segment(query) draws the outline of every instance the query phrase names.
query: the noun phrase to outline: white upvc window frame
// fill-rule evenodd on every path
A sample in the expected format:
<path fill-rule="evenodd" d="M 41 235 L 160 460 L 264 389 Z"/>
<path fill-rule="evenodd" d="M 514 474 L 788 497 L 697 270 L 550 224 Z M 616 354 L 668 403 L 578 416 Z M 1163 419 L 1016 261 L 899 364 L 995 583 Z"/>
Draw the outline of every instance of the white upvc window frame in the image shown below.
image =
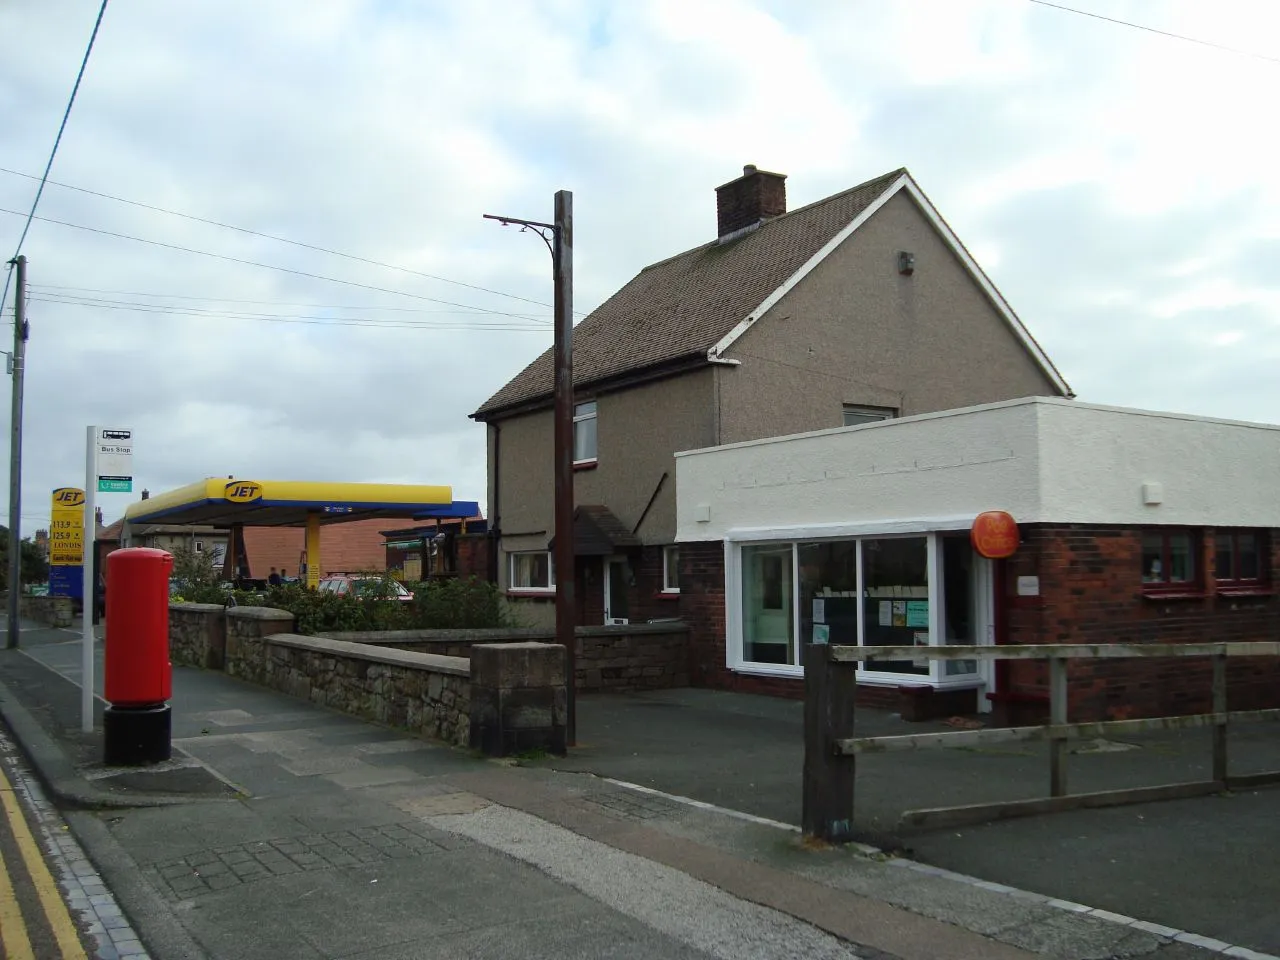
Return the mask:
<path fill-rule="evenodd" d="M 865 540 L 925 536 L 927 545 L 927 567 L 929 586 L 929 625 L 930 645 L 941 645 L 945 637 L 944 612 L 944 579 L 942 575 L 942 534 L 950 529 L 903 529 L 917 524 L 896 524 L 882 530 L 864 528 L 848 533 L 740 539 L 732 537 L 725 539 L 726 666 L 734 672 L 752 675 L 803 678 L 800 605 L 800 574 L 798 550 L 800 543 L 845 540 L 856 540 L 856 588 L 859 598 L 864 594 L 863 544 Z M 797 664 L 763 664 L 744 660 L 742 593 L 743 570 L 742 553 L 743 547 L 776 544 L 780 541 L 790 542 L 792 560 L 793 636 L 798 647 Z M 941 689 L 970 688 L 991 682 L 984 669 L 975 674 L 946 676 L 946 661 L 931 660 L 928 675 L 914 675 L 866 669 L 859 663 L 856 679 L 869 685 L 894 686 L 928 686 Z M 857 641 L 859 646 L 865 645 L 865 615 L 864 611 L 858 618 Z M 990 588 L 990 575 L 985 569 L 976 583 L 980 590 Z M 991 638 L 974 637 L 975 646 Z M 984 598 L 978 602 L 989 609 L 989 602 Z"/>
<path fill-rule="evenodd" d="M 573 464 L 578 465 L 598 463 L 598 451 L 599 441 L 598 428 L 599 424 L 598 415 L 598 401 L 593 399 L 576 403 L 573 409 Z M 594 421 L 595 431 L 595 441 L 590 455 L 579 458 L 577 454 L 579 424 L 587 421 Z M 590 408 L 588 413 L 585 408 Z"/>
<path fill-rule="evenodd" d="M 662 565 L 663 569 L 662 594 L 680 594 L 679 575 L 679 544 L 671 544 L 662 547 Z M 675 586 L 670 585 L 674 578 Z"/>
<path fill-rule="evenodd" d="M 524 550 L 507 552 L 507 588 L 509 592 L 525 594 L 554 594 L 556 590 L 554 559 L 551 551 L 547 550 Z M 515 576 L 517 557 L 541 554 L 547 556 L 548 586 L 525 586 L 517 585 Z"/>

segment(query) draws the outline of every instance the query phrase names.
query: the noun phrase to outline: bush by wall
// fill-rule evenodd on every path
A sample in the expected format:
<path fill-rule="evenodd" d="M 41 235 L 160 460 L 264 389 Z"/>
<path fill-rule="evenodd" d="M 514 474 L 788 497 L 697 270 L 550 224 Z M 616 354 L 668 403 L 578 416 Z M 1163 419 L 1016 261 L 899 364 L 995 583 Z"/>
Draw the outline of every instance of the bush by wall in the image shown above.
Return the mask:
<path fill-rule="evenodd" d="M 337 632 L 432 629 L 498 628 L 519 626 L 496 585 L 472 577 L 433 581 L 407 585 L 414 594 L 412 602 L 388 598 L 394 595 L 393 589 L 366 591 L 359 597 L 324 591 L 312 591 L 295 584 L 273 587 L 260 594 L 236 594 L 236 602 L 242 605 L 262 605 L 289 611 L 296 618 L 296 632 L 306 635 Z"/>

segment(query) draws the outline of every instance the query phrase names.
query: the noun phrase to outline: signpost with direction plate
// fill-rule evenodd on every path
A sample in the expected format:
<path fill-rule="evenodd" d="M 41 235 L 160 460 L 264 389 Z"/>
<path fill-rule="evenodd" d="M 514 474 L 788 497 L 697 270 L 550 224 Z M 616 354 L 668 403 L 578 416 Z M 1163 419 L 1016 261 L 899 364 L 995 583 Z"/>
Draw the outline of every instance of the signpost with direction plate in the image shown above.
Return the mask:
<path fill-rule="evenodd" d="M 96 567 L 96 535 L 97 531 L 95 493 L 131 493 L 133 488 L 132 443 L 132 429 L 89 426 L 87 430 L 86 459 L 86 481 L 84 495 L 84 535 L 82 649 L 82 731 L 93 731 L 93 706 L 94 648 L 93 619 L 97 596 Z"/>

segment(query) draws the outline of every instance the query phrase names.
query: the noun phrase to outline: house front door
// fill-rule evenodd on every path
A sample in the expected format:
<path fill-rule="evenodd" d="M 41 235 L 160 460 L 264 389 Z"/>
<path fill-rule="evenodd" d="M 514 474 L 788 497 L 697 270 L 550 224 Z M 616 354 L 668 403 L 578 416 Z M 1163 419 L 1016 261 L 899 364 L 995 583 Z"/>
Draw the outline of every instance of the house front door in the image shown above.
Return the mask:
<path fill-rule="evenodd" d="M 604 580 L 604 621 L 605 625 L 628 624 L 630 618 L 628 592 L 629 583 L 628 564 L 624 558 L 609 558 L 605 560 Z"/>

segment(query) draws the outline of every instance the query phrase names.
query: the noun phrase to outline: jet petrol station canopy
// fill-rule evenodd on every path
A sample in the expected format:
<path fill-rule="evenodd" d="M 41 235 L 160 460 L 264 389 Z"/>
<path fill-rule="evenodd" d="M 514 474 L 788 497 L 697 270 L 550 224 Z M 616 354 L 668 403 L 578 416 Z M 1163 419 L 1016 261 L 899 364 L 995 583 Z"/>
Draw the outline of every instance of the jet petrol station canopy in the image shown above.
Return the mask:
<path fill-rule="evenodd" d="M 215 527 L 250 526 L 305 526 L 316 523 L 327 524 L 379 518 L 394 519 L 467 518 L 478 515 L 477 502 L 453 502 L 451 486 L 297 481 L 258 481 L 239 479 L 211 478 L 130 504 L 124 516 L 129 525 L 155 524 L 210 525 Z"/>

